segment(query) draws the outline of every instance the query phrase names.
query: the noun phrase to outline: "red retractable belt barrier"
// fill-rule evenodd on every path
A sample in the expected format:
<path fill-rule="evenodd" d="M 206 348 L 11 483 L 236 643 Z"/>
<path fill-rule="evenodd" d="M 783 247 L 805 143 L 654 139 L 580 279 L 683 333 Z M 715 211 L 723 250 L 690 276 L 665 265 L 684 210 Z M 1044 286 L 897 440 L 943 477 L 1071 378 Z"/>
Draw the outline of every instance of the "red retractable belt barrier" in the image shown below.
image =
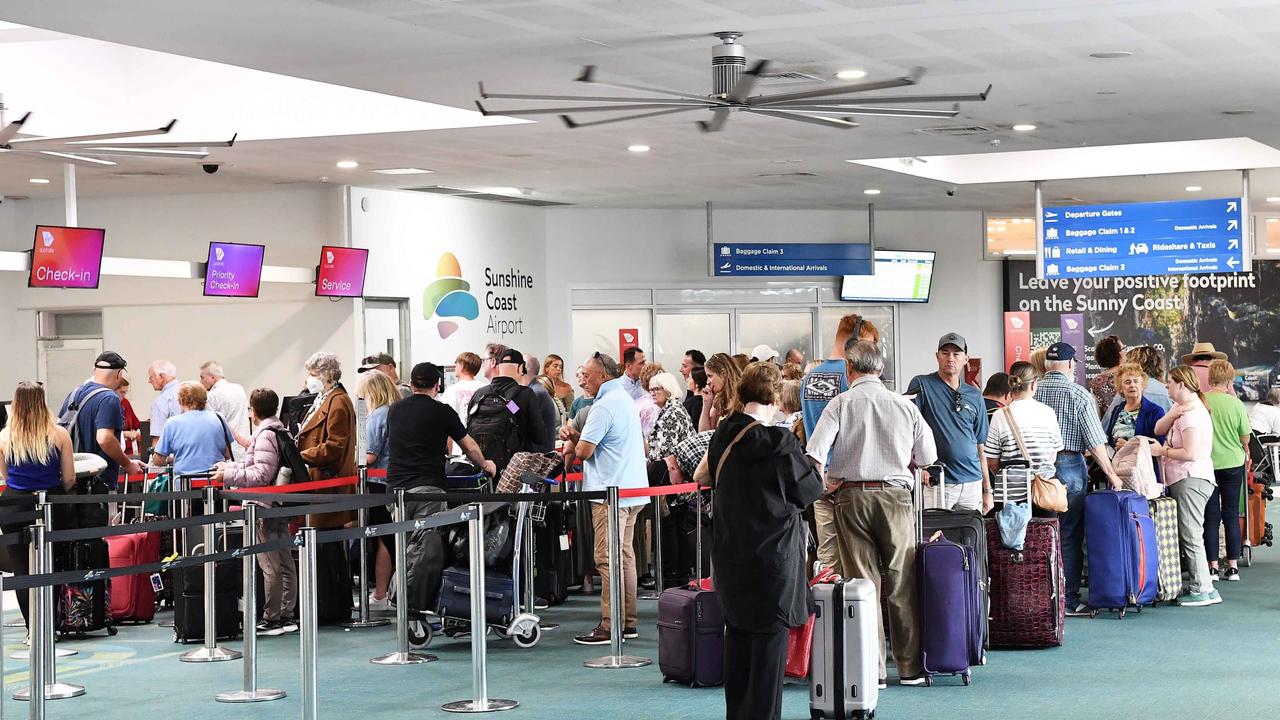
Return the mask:
<path fill-rule="evenodd" d="M 621 489 L 618 494 L 620 498 L 648 497 L 687 493 L 697 491 L 698 487 L 696 483 L 691 482 L 678 485 L 661 486 L 645 488 Z"/>

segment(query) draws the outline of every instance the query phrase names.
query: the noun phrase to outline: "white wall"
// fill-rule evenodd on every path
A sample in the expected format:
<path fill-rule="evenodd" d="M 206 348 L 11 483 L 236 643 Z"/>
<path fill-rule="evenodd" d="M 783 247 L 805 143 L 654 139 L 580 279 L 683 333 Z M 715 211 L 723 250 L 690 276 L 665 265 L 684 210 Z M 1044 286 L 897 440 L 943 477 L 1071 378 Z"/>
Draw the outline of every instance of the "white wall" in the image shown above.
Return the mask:
<path fill-rule="evenodd" d="M 701 210 L 649 210 L 557 208 L 546 211 L 548 270 L 548 340 L 552 349 L 571 347 L 569 288 L 575 284 L 692 283 L 711 288 L 729 282 L 707 277 L 706 214 Z M 970 354 L 984 359 L 984 374 L 995 372 L 1001 360 L 1002 333 L 1000 264 L 981 260 L 981 212 L 883 212 L 876 212 L 876 246 L 891 249 L 935 250 L 938 254 L 930 303 L 900 306 L 900 373 L 903 378 L 937 369 L 933 357 L 937 337 L 949 331 L 961 332 L 969 340 Z M 715 210 L 713 229 L 715 242 L 811 241 L 864 241 L 868 235 L 865 211 Z M 830 339 L 823 337 L 817 345 L 825 348 Z"/>
<path fill-rule="evenodd" d="M 547 350 L 547 308 L 544 221 L 541 209 L 410 192 L 352 188 L 351 193 L 351 241 L 353 246 L 371 249 L 365 293 L 368 297 L 409 298 L 413 362 L 430 361 L 449 366 L 462 350 L 482 354 L 485 343 L 495 341 L 540 355 Z M 467 291 L 477 302 L 478 318 L 440 317 L 423 304 L 425 292 L 437 279 L 439 261 L 446 252 L 456 256 Z M 486 283 L 486 269 L 494 273 L 513 273 L 533 279 L 531 288 L 495 288 Z M 514 298 L 515 309 L 491 308 L 498 298 Z M 440 322 L 456 323 L 458 329 L 444 338 L 440 329 Z M 486 332 L 492 322 L 496 332 Z"/>
<path fill-rule="evenodd" d="M 154 393 L 146 382 L 146 366 L 158 357 L 175 361 L 182 379 L 194 379 L 202 362 L 216 359 L 224 365 L 229 378 L 248 387 L 270 386 L 285 395 L 301 386 L 303 360 L 311 353 L 323 349 L 337 354 L 354 379 L 353 300 L 334 302 L 313 297 L 314 285 L 263 283 L 259 299 L 203 298 L 200 280 L 104 276 L 98 290 L 29 289 L 25 273 L 0 272 L 0 329 L 4 334 L 6 351 L 0 354 L 0 394 L 6 397 L 17 380 L 36 377 L 36 310 L 70 308 L 101 309 L 105 344 L 128 359 L 133 380 L 131 398 L 140 416 L 146 419 Z M 322 244 L 342 244 L 340 189 L 283 189 L 263 192 L 80 199 L 79 225 L 106 228 L 106 255 L 204 262 L 210 240 L 265 244 L 267 265 L 314 267 Z M 0 213 L 0 250 L 30 250 L 35 224 L 64 224 L 61 200 L 5 202 Z"/>

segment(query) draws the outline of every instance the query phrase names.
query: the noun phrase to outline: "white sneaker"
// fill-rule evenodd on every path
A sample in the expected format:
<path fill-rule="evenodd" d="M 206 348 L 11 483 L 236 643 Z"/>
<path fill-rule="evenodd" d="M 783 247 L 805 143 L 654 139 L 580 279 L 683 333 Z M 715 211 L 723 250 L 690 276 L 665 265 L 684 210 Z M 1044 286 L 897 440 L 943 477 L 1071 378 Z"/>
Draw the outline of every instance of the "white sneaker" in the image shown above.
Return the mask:
<path fill-rule="evenodd" d="M 386 595 L 380 599 L 376 599 L 374 594 L 370 593 L 368 600 L 368 608 L 370 612 L 383 612 L 391 610 L 390 596 Z"/>

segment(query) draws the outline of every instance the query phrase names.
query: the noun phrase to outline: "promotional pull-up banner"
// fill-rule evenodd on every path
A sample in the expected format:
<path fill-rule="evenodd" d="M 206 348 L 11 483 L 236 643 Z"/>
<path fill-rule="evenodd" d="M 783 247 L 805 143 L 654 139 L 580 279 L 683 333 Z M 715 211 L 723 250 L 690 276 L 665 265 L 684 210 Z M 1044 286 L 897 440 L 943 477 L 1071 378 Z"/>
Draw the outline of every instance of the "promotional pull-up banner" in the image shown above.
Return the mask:
<path fill-rule="evenodd" d="M 1075 371 L 1075 380 L 1078 384 L 1086 385 L 1086 363 L 1085 359 L 1088 355 L 1085 337 L 1084 318 L 1083 314 L 1060 314 L 1060 329 L 1061 341 L 1069 344 L 1075 348 L 1077 360 Z"/>
<path fill-rule="evenodd" d="M 1209 342 L 1228 357 L 1237 370 L 1236 389 L 1242 400 L 1259 401 L 1271 386 L 1280 386 L 1280 266 L 1274 261 L 1255 261 L 1252 272 L 1037 280 L 1033 261 L 1004 261 L 1005 313 L 1026 313 L 1030 320 L 1030 348 L 1045 347 L 1063 338 L 1066 317 L 1080 318 L 1082 360 L 1087 360 L 1088 378 L 1099 372 L 1092 356 L 1092 346 L 1105 336 L 1116 335 L 1126 347 L 1149 345 L 1163 353 L 1167 367 L 1176 366 L 1196 342 Z"/>
<path fill-rule="evenodd" d="M 1005 372 L 1016 362 L 1028 360 L 1032 349 L 1031 340 L 1031 318 L 1029 312 L 1004 312 L 1005 359 L 1004 368 Z"/>

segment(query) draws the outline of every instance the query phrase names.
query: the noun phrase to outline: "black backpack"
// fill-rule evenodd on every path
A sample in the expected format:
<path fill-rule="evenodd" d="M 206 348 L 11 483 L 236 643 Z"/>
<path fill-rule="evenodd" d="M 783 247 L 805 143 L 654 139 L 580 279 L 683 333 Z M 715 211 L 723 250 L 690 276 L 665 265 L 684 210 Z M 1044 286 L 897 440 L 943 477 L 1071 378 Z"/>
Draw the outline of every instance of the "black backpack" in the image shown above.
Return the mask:
<path fill-rule="evenodd" d="M 276 437 L 278 452 L 280 459 L 280 467 L 290 469 L 292 477 L 290 482 L 304 482 L 310 479 L 308 468 L 302 457 L 295 440 L 286 428 L 282 427 L 271 428 Z"/>
<path fill-rule="evenodd" d="M 478 444 L 485 458 L 494 462 L 500 471 L 506 466 L 515 453 L 526 449 L 526 442 L 516 416 L 509 407 L 523 387 L 516 382 L 504 391 L 497 391 L 491 386 L 479 392 L 473 397 L 468 410 L 467 432 Z M 528 411 L 522 407 L 521 412 Z"/>

